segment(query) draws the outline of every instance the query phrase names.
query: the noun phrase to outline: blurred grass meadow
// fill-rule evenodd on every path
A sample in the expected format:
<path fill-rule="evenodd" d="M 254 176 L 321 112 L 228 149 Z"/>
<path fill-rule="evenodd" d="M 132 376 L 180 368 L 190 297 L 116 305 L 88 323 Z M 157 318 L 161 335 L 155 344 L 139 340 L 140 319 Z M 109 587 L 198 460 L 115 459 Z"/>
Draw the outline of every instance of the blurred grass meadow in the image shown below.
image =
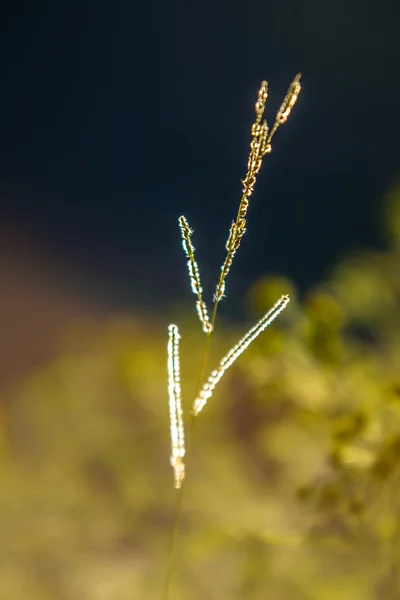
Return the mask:
<path fill-rule="evenodd" d="M 386 250 L 362 249 L 338 260 L 322 282 L 299 299 L 294 284 L 283 277 L 266 275 L 248 290 L 246 303 L 250 326 L 285 292 L 293 299 L 284 313 L 252 345 L 227 374 L 197 424 L 187 481 L 171 594 L 174 599 L 368 600 L 400 598 L 400 186 L 394 184 L 384 200 Z M 167 323 L 163 318 L 132 312 L 94 320 L 82 315 L 65 319 L 57 335 L 61 342 L 38 362 L 2 385 L 1 409 L 0 516 L 0 598 L 7 600 L 156 600 L 160 598 L 175 507 L 175 493 L 169 459 L 170 448 L 166 378 Z M 179 307 L 183 396 L 187 413 L 193 398 L 202 350 L 202 334 L 188 294 L 188 303 Z M 222 322 L 215 330 L 209 364 L 210 369 L 245 332 L 246 327 Z M 41 344 L 41 327 L 25 343 Z M 10 349 L 2 342 L 1 356 L 8 361 Z"/>

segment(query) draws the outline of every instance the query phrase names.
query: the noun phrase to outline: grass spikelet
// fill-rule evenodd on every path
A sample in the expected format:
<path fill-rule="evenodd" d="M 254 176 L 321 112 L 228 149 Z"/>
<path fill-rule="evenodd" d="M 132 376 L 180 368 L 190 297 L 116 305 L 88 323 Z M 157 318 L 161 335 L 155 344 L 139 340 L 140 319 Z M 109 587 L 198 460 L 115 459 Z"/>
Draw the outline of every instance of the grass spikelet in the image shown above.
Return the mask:
<path fill-rule="evenodd" d="M 185 444 L 180 377 L 179 344 L 180 335 L 176 325 L 170 324 L 168 330 L 169 335 L 168 340 L 167 352 L 168 358 L 168 382 L 169 404 L 170 421 L 171 451 L 170 462 L 174 472 L 174 484 L 175 488 L 180 488 L 184 479 L 185 475 L 184 454 L 185 456 Z"/>
<path fill-rule="evenodd" d="M 194 256 L 194 247 L 191 240 L 191 236 L 193 232 L 189 226 L 188 222 L 184 216 L 179 216 L 179 225 L 181 232 L 182 240 L 182 244 L 187 260 L 187 265 L 192 291 L 197 297 L 196 308 L 199 319 L 202 324 L 203 331 L 208 334 L 212 331 L 212 326 L 209 319 L 206 305 L 203 299 L 203 290 L 201 284 L 199 268 Z"/>
<path fill-rule="evenodd" d="M 300 77 L 301 79 L 301 73 L 298 73 L 291 84 L 287 93 L 277 113 L 275 122 L 268 137 L 267 142 L 268 146 L 271 142 L 272 138 L 275 133 L 280 125 L 284 124 L 287 120 L 297 100 L 299 94 L 301 90 Z"/>
<path fill-rule="evenodd" d="M 300 80 L 302 74 L 297 74 L 295 78 L 290 86 L 287 94 L 277 114 L 276 120 L 280 122 L 278 123 L 282 124 L 286 122 L 290 114 L 292 109 L 296 102 L 301 89 Z"/>
<path fill-rule="evenodd" d="M 243 182 L 243 195 L 239 210 L 240 217 L 244 218 L 247 211 L 246 200 L 253 192 L 257 174 L 261 167 L 263 156 L 271 150 L 266 144 L 268 132 L 268 126 L 266 120 L 261 123 L 265 108 L 267 97 L 268 99 L 268 85 L 266 81 L 263 81 L 260 88 L 257 101 L 255 106 L 256 118 L 251 129 L 251 135 L 252 137 L 250 145 L 251 150 L 248 159 L 248 168 L 246 176 Z"/>
<path fill-rule="evenodd" d="M 212 395 L 217 384 L 221 379 L 224 374 L 235 361 L 258 336 L 261 332 L 265 330 L 268 326 L 286 307 L 290 300 L 289 295 L 283 295 L 267 313 L 258 322 L 254 327 L 249 330 L 246 334 L 225 356 L 221 361 L 217 369 L 213 370 L 209 378 L 203 386 L 194 402 L 193 408 L 193 412 L 196 416 L 202 410 L 207 401 Z"/>
<path fill-rule="evenodd" d="M 220 276 L 214 296 L 214 302 L 217 303 L 225 296 L 225 286 L 226 288 L 225 280 L 228 274 L 232 264 L 236 251 L 239 246 L 241 238 L 245 231 L 246 230 L 242 228 L 241 235 L 238 234 L 238 227 L 236 222 L 232 222 L 230 231 L 228 239 L 226 243 L 226 248 L 227 252 L 225 260 L 223 265 L 221 268 L 221 272 Z"/>

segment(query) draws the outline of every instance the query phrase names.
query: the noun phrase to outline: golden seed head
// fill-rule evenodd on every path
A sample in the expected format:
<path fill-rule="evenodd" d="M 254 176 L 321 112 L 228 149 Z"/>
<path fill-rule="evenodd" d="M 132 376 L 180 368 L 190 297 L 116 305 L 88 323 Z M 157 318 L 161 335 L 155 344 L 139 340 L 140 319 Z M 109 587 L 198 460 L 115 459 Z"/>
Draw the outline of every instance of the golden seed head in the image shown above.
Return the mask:
<path fill-rule="evenodd" d="M 268 97 L 268 83 L 265 81 L 263 81 L 259 89 L 257 101 L 255 105 L 256 117 L 255 126 L 260 123 L 264 112 L 266 101 Z M 257 135 L 253 134 L 253 130 L 251 135 Z"/>
<path fill-rule="evenodd" d="M 251 133 L 252 137 L 258 137 L 261 131 L 261 124 L 257 122 L 254 122 L 251 129 Z"/>
<path fill-rule="evenodd" d="M 266 101 L 268 97 L 268 82 L 266 81 L 262 81 L 258 94 L 258 97 L 256 105 L 256 112 L 258 112 L 262 108 L 260 107 L 264 108 Z"/>
<path fill-rule="evenodd" d="M 290 114 L 292 109 L 296 102 L 299 94 L 301 90 L 301 86 L 300 82 L 301 74 L 299 73 L 295 78 L 291 84 L 288 91 L 286 96 L 278 111 L 276 119 L 279 124 L 285 123 Z"/>

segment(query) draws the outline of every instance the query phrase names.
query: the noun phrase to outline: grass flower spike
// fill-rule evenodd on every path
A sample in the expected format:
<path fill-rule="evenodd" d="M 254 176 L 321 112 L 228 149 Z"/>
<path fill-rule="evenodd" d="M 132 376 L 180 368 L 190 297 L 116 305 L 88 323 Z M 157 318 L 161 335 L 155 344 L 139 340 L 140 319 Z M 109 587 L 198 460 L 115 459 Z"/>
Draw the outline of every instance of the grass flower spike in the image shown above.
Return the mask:
<path fill-rule="evenodd" d="M 270 132 L 266 121 L 263 117 L 268 95 L 268 85 L 266 81 L 262 82 L 258 93 L 258 97 L 255 107 L 256 117 L 251 129 L 251 139 L 247 173 L 243 181 L 242 196 L 237 215 L 236 221 L 232 223 L 226 245 L 227 253 L 221 271 L 214 296 L 214 302 L 218 303 L 225 296 L 226 278 L 229 272 L 236 252 L 246 231 L 246 219 L 249 203 L 249 199 L 254 190 L 257 175 L 260 170 L 264 156 L 272 151 L 271 144 L 272 138 L 279 126 L 286 122 L 297 99 L 301 89 L 300 80 L 301 74 L 298 74 L 293 81 L 278 111 L 275 122 Z"/>
<path fill-rule="evenodd" d="M 268 128 L 266 120 L 261 123 L 265 108 L 267 97 L 268 99 L 268 85 L 266 81 L 263 81 L 258 94 L 258 99 L 255 106 L 256 118 L 252 126 L 251 131 L 252 139 L 250 145 L 251 149 L 248 160 L 248 170 L 245 178 L 243 181 L 243 195 L 239 210 L 239 218 L 244 218 L 247 212 L 248 203 L 248 199 L 253 192 L 257 174 L 261 168 L 262 160 L 265 154 L 271 152 L 271 147 L 267 142 Z"/>
<path fill-rule="evenodd" d="M 182 244 L 187 260 L 187 264 L 192 290 L 197 297 L 196 308 L 199 319 L 202 324 L 203 330 L 206 334 L 212 332 L 212 326 L 209 320 L 207 309 L 202 296 L 203 292 L 201 284 L 199 269 L 194 254 L 194 247 L 191 241 L 191 236 L 193 232 L 190 228 L 185 216 L 181 216 L 179 219 L 179 225 L 181 232 L 182 240 Z"/>
<path fill-rule="evenodd" d="M 276 120 L 281 124 L 285 123 L 290 114 L 292 109 L 296 102 L 301 89 L 300 79 L 302 74 L 298 74 L 293 81 L 283 102 L 277 114 Z"/>
<path fill-rule="evenodd" d="M 170 423 L 171 445 L 171 453 L 170 462 L 173 468 L 174 474 L 174 482 L 175 488 L 180 488 L 184 479 L 185 473 L 184 457 L 185 453 L 185 444 L 184 431 L 180 377 L 179 344 L 180 337 L 177 325 L 171 324 L 168 329 L 169 336 L 167 349 L 168 359 L 168 383 L 169 403 Z"/>
<path fill-rule="evenodd" d="M 244 351 L 258 336 L 261 332 L 265 330 L 268 326 L 286 307 L 290 300 L 289 295 L 283 295 L 267 313 L 262 318 L 226 355 L 221 361 L 217 369 L 213 370 L 207 381 L 203 386 L 194 402 L 193 409 L 194 414 L 197 415 L 203 408 L 207 401 L 211 396 L 217 384 L 221 379 L 224 374 L 229 368 Z"/>
<path fill-rule="evenodd" d="M 273 127 L 268 137 L 267 143 L 270 144 L 273 136 L 280 125 L 284 124 L 287 120 L 297 100 L 299 94 L 301 90 L 301 86 L 300 81 L 301 75 L 299 72 L 291 84 L 287 93 L 277 113 L 275 122 Z"/>

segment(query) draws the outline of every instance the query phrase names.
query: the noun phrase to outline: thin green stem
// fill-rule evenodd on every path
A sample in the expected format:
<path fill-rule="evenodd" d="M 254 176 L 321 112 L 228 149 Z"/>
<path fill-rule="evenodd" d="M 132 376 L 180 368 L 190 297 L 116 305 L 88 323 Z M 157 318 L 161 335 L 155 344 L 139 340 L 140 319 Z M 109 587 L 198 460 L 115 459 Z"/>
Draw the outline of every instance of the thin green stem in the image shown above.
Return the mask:
<path fill-rule="evenodd" d="M 166 572 L 162 596 L 163 600 L 167 600 L 168 598 L 174 564 L 176 544 L 182 510 L 185 485 L 183 485 L 176 491 L 176 501 L 173 526 L 172 528 L 169 546 L 167 567 Z M 189 449 L 190 449 L 194 426 L 195 416 L 191 415 L 190 425 L 186 440 L 185 469 L 187 469 Z"/>

